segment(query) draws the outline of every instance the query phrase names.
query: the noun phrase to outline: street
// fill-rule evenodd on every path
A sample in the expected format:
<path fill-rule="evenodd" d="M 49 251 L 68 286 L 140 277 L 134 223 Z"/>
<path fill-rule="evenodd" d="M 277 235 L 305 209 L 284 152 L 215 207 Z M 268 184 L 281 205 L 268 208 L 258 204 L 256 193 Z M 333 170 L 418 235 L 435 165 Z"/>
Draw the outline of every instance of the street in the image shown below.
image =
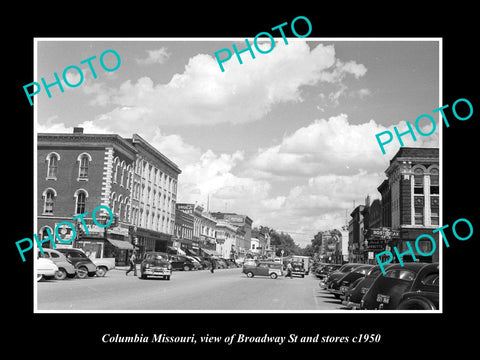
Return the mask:
<path fill-rule="evenodd" d="M 154 278 L 143 280 L 133 275 L 133 272 L 126 276 L 125 271 L 118 269 L 110 270 L 105 277 L 95 277 L 84 279 L 48 280 L 37 283 L 37 310 L 75 311 L 80 310 L 136 311 L 189 310 L 195 311 L 204 310 L 270 310 L 311 310 L 342 310 L 346 308 L 328 292 L 320 289 L 318 280 L 312 273 L 304 278 L 296 277 L 292 279 L 281 277 L 274 280 L 267 277 L 248 278 L 241 272 L 241 268 L 219 269 L 213 274 L 206 270 L 194 271 L 174 271 L 170 281 Z"/>

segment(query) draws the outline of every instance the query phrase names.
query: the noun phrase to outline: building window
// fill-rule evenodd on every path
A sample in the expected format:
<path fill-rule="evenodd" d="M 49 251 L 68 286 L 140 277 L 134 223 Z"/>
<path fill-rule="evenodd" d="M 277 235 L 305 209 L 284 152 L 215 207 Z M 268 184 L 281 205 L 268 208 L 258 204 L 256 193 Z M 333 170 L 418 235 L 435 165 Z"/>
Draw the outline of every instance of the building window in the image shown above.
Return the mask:
<path fill-rule="evenodd" d="M 432 169 L 430 176 L 430 195 L 439 195 L 439 179 L 438 170 L 436 169 Z"/>
<path fill-rule="evenodd" d="M 50 153 L 47 157 L 48 164 L 47 169 L 47 179 L 56 179 L 58 166 L 59 155 L 55 153 Z"/>
<path fill-rule="evenodd" d="M 416 225 L 424 225 L 424 201 L 423 197 L 417 196 L 415 196 L 414 201 L 415 224 Z"/>
<path fill-rule="evenodd" d="M 423 170 L 419 168 L 416 168 L 414 174 L 414 194 L 424 194 L 424 179 Z"/>
<path fill-rule="evenodd" d="M 439 197 L 437 196 L 433 196 L 430 198 L 431 210 L 431 225 L 439 225 Z"/>
<path fill-rule="evenodd" d="M 90 155 L 86 153 L 81 153 L 77 159 L 79 163 L 79 171 L 78 180 L 87 180 L 88 178 L 88 174 L 89 162 L 93 160 L 92 159 Z"/>
<path fill-rule="evenodd" d="M 43 213 L 53 215 L 53 210 L 54 202 L 56 195 L 55 191 L 52 189 L 47 189 L 44 193 L 44 209 Z"/>
<path fill-rule="evenodd" d="M 86 193 L 83 191 L 79 191 L 77 194 L 76 199 L 77 197 L 76 204 L 76 214 L 80 214 L 85 213 L 86 203 Z"/>

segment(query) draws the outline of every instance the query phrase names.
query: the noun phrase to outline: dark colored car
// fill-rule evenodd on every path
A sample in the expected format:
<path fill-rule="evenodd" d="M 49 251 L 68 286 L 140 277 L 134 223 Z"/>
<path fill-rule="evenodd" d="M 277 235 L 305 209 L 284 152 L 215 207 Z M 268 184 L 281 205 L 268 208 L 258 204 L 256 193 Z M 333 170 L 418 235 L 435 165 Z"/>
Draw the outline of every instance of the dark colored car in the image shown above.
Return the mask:
<path fill-rule="evenodd" d="M 331 287 L 332 283 L 336 280 L 343 277 L 346 274 L 351 272 L 360 266 L 361 266 L 366 264 L 352 263 L 346 263 L 337 270 L 332 272 L 332 273 L 322 281 L 319 283 L 320 287 L 325 288 L 327 289 Z"/>
<path fill-rule="evenodd" d="M 365 277 L 368 272 L 374 265 L 365 264 L 355 268 L 351 271 L 344 274 L 344 275 L 333 280 L 327 290 L 334 295 L 338 299 L 347 291 L 350 284 L 359 278 Z"/>
<path fill-rule="evenodd" d="M 237 265 L 233 260 L 229 259 L 224 259 L 224 260 L 226 263 L 228 268 L 237 268 Z"/>
<path fill-rule="evenodd" d="M 393 310 L 399 308 L 401 303 L 402 308 L 415 307 L 421 307 L 424 303 L 419 300 L 415 300 L 413 296 L 415 292 L 424 294 L 423 298 L 425 303 L 430 302 L 428 305 L 438 309 L 438 302 L 439 282 L 438 278 L 439 270 L 438 263 L 426 263 L 414 262 L 412 263 L 406 263 L 402 266 L 398 264 L 393 265 L 387 269 L 385 274 L 380 274 L 366 293 L 360 303 L 360 308 L 369 310 L 380 309 L 388 309 Z M 408 297 L 404 298 L 405 294 Z"/>
<path fill-rule="evenodd" d="M 223 258 L 214 258 L 214 259 L 216 266 L 217 269 L 226 269 L 228 266 L 226 262 L 225 262 Z"/>
<path fill-rule="evenodd" d="M 159 252 L 146 252 L 141 263 L 140 270 L 140 276 L 143 280 L 149 277 L 149 276 L 162 277 L 163 279 L 170 280 L 172 267 L 167 254 Z"/>
<path fill-rule="evenodd" d="M 305 271 L 304 264 L 301 262 L 296 261 L 298 262 L 293 262 L 291 263 L 292 269 L 292 275 L 298 275 L 303 278 L 305 277 L 306 269 Z"/>
<path fill-rule="evenodd" d="M 88 276 L 92 277 L 96 275 L 96 265 L 92 261 L 82 250 L 73 248 L 57 248 L 58 251 L 64 254 L 69 261 L 74 265 L 77 271 L 77 278 L 84 278 Z"/>
<path fill-rule="evenodd" d="M 188 271 L 193 270 L 196 268 L 194 262 L 187 257 L 182 255 L 170 255 L 170 262 L 172 266 L 173 270 L 181 270 Z"/>
<path fill-rule="evenodd" d="M 342 304 L 352 309 L 360 309 L 360 302 L 365 294 L 378 276 L 382 273 L 379 265 L 374 265 L 363 278 L 359 278 L 355 283 L 350 286 L 348 291 L 346 291 L 344 300 Z M 388 264 L 383 266 L 386 270 L 394 264 Z"/>
<path fill-rule="evenodd" d="M 333 272 L 341 268 L 342 264 L 322 264 L 318 265 L 314 272 L 316 276 L 317 277 L 321 279 L 325 278 Z"/>

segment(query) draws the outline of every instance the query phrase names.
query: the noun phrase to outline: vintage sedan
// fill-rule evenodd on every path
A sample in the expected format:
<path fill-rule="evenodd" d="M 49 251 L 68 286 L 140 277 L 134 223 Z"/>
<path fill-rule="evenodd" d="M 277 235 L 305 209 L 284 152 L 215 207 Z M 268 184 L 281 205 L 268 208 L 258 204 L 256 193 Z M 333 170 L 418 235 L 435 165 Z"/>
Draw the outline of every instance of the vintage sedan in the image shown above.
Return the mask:
<path fill-rule="evenodd" d="M 412 285 L 412 287 L 409 292 L 404 293 L 397 307 L 398 310 L 435 310 L 439 309 L 439 278 L 438 263 L 436 268 L 433 266 L 428 268 L 424 268 L 422 272 L 417 277 Z"/>
<path fill-rule="evenodd" d="M 429 263 L 414 262 L 410 263 L 406 263 L 402 266 L 399 264 L 395 264 L 388 268 L 385 274 L 380 274 L 363 297 L 360 303 L 360 308 L 370 310 L 382 309 L 386 310 L 388 309 L 393 310 L 398 308 L 402 300 L 407 300 L 402 297 L 408 293 L 415 292 L 418 287 L 432 293 L 438 292 L 438 280 L 433 281 L 439 273 L 438 263 Z"/>
<path fill-rule="evenodd" d="M 71 261 L 67 259 L 65 255 L 54 249 L 47 248 L 43 249 L 43 253 L 38 249 L 38 258 L 42 258 L 49 259 L 58 266 L 58 270 L 54 276 L 56 280 L 62 280 L 66 278 L 71 278 L 75 277 L 76 273 L 75 267 Z"/>
<path fill-rule="evenodd" d="M 91 259 L 87 257 L 83 250 L 74 248 L 58 248 L 57 250 L 64 254 L 74 265 L 76 269 L 77 273 L 77 277 L 82 279 L 88 277 L 86 276 L 92 277 L 96 275 L 96 266 Z"/>
<path fill-rule="evenodd" d="M 315 276 L 321 279 L 323 279 L 327 277 L 333 272 L 341 268 L 342 264 L 320 264 L 315 270 Z"/>
<path fill-rule="evenodd" d="M 260 261 L 253 265 L 243 265 L 242 272 L 246 274 L 250 278 L 257 276 L 268 276 L 273 279 L 275 279 L 279 276 L 283 276 L 282 264 L 274 262 L 264 261 Z"/>
<path fill-rule="evenodd" d="M 41 281 L 42 279 L 46 279 L 53 278 L 58 270 L 57 266 L 52 260 L 44 258 L 38 258 L 36 261 L 36 277 L 37 281 Z"/>
<path fill-rule="evenodd" d="M 162 277 L 163 279 L 170 280 L 172 272 L 172 266 L 168 258 L 167 254 L 159 252 L 146 252 L 142 260 L 140 268 L 140 276 L 142 279 L 146 279 L 150 276 L 157 277 Z"/>
<path fill-rule="evenodd" d="M 345 294 L 345 300 L 341 303 L 347 307 L 355 310 L 360 308 L 360 302 L 364 295 L 375 280 L 381 273 L 381 269 L 379 265 L 375 265 L 368 271 L 365 277 L 359 279 L 359 282 L 354 285 L 356 286 L 351 286 Z M 383 266 L 386 270 L 394 264 L 388 264 Z"/>
<path fill-rule="evenodd" d="M 356 269 L 356 268 L 366 264 L 352 263 L 346 263 L 341 267 L 337 270 L 333 272 L 326 278 L 321 281 L 320 282 L 319 286 L 323 289 L 327 289 L 332 286 L 332 282 L 342 277 L 346 274 Z"/>
<path fill-rule="evenodd" d="M 368 271 L 372 269 L 375 265 L 366 264 L 356 267 L 350 272 L 346 273 L 341 277 L 339 277 L 333 280 L 327 290 L 334 295 L 338 300 L 347 291 L 350 284 L 359 278 L 365 277 Z"/>

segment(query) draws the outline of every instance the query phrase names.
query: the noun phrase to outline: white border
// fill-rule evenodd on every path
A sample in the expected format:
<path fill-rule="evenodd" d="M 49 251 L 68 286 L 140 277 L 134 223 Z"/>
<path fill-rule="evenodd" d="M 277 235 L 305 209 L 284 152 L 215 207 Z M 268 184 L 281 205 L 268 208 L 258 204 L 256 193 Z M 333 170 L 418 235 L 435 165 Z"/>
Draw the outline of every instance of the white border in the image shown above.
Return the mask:
<path fill-rule="evenodd" d="M 199 313 L 220 313 L 281 314 L 320 314 L 325 313 L 330 314 L 334 313 L 343 314 L 366 314 L 370 313 L 381 314 L 436 314 L 443 313 L 443 248 L 440 234 L 438 243 L 439 251 L 440 277 L 439 310 L 422 310 L 418 311 L 400 310 L 360 310 L 354 311 L 350 310 L 39 310 L 37 304 L 36 258 L 37 246 L 35 240 L 32 255 L 34 267 L 33 275 L 34 289 L 34 313 L 104 313 L 108 314 L 137 313 L 178 313 L 182 314 Z M 439 46 L 439 90 L 438 107 L 442 106 L 443 90 L 443 37 L 381 37 L 359 38 L 355 37 L 337 38 L 333 37 L 321 38 L 316 37 L 294 38 L 287 37 L 288 41 L 320 41 L 327 42 L 360 41 L 365 42 L 414 41 L 438 42 Z M 97 38 L 78 38 L 60 37 L 53 38 L 34 38 L 34 79 L 38 79 L 37 66 L 38 57 L 37 46 L 39 41 L 87 41 L 134 42 L 143 41 L 147 42 L 164 41 L 243 41 L 247 38 L 238 37 L 212 38 L 191 38 L 187 37 L 163 38 L 111 38 L 107 37 Z M 37 111 L 38 97 L 34 103 L 34 132 L 33 136 L 34 150 L 34 217 L 34 226 L 33 233 L 37 232 L 37 166 Z M 443 225 L 443 157 L 442 153 L 443 143 L 443 129 L 441 115 L 438 115 L 439 137 L 439 165 L 440 197 L 439 227 Z M 280 37 L 273 37 L 277 41 L 283 39 Z M 249 41 L 254 37 L 248 37 Z"/>

